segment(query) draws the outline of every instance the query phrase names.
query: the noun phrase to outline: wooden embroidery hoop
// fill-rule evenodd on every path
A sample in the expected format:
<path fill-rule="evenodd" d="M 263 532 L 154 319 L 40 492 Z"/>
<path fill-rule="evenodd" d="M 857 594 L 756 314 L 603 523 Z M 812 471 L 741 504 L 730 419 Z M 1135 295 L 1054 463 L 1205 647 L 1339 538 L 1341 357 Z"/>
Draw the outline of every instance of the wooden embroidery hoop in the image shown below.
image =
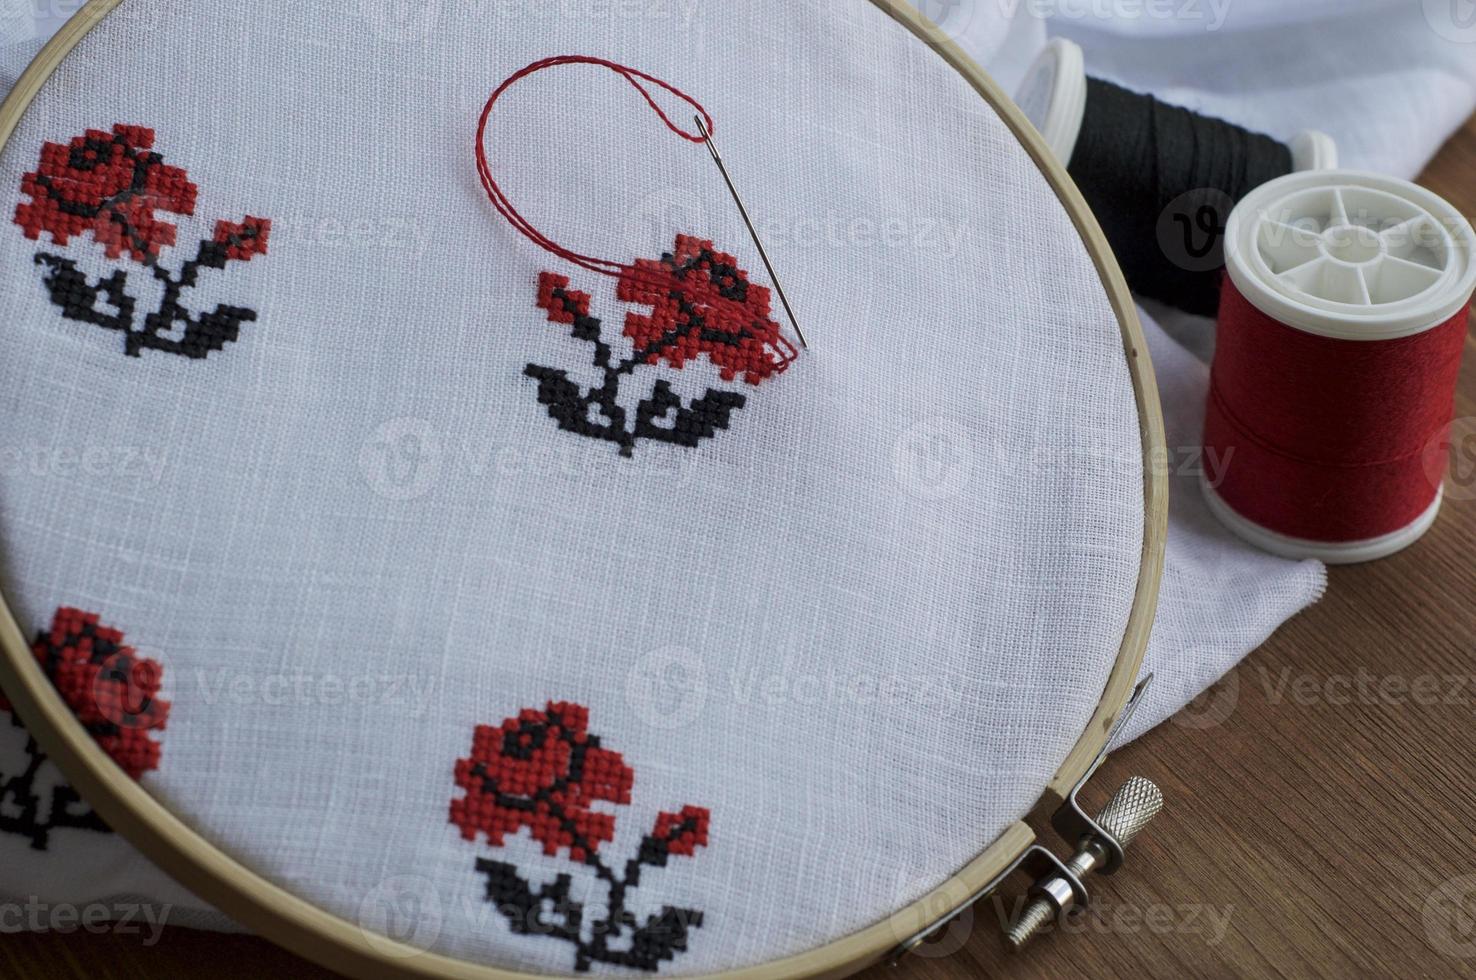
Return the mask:
<path fill-rule="evenodd" d="M 88 735 L 37 664 L 8 604 L 0 595 L 0 684 L 41 746 L 94 809 L 145 856 L 195 894 L 245 926 L 300 955 L 351 976 L 512 980 L 532 975 L 478 965 L 422 951 L 325 912 L 254 873 L 206 841 L 123 772 Z M 1118 320 L 1137 405 L 1143 452 L 1145 521 L 1138 582 L 1124 637 L 1095 714 L 1044 793 L 1030 820 L 1038 825 L 1066 802 L 1098 761 L 1135 687 L 1153 622 L 1164 558 L 1167 521 L 1166 441 L 1157 389 L 1132 297 L 1104 235 L 1067 173 L 1016 105 L 940 28 L 925 19 L 907 0 L 855 0 L 874 3 L 925 42 L 968 81 L 1021 142 L 1069 214 L 1096 267 Z M 865 929 L 804 953 L 723 974 L 733 980 L 756 980 L 800 976 L 844 976 L 883 958 L 929 927 L 945 922 L 979 892 L 1011 869 L 1037 839 L 1029 823 L 1017 822 L 967 865 L 928 895 Z M 43 85 L 85 35 L 125 0 L 90 0 L 37 55 L 0 108 L 0 150 Z"/>

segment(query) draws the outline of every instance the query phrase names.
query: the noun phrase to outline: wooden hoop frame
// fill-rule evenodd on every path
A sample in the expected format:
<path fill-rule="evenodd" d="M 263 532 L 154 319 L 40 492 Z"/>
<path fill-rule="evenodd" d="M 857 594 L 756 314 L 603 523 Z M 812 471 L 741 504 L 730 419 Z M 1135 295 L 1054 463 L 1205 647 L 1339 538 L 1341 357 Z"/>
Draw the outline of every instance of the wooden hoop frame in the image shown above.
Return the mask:
<path fill-rule="evenodd" d="M 37 664 L 8 604 L 0 595 L 0 683 L 44 751 L 104 819 L 155 864 L 209 904 L 289 950 L 337 971 L 364 978 L 401 977 L 446 980 L 537 980 L 533 975 L 482 966 L 427 952 L 370 931 L 320 909 L 256 874 L 206 841 L 118 768 L 86 732 Z M 1167 531 L 1166 439 L 1156 384 L 1132 296 L 1103 233 L 1077 188 L 1029 121 L 978 64 L 906 0 L 856 0 L 874 3 L 923 41 L 969 82 L 1017 137 L 1069 213 L 1099 273 L 1119 323 L 1135 392 L 1143 450 L 1145 519 L 1139 578 L 1123 641 L 1098 706 L 1085 731 L 1045 791 L 1036 813 L 1049 813 L 1059 806 L 1102 750 L 1139 674 L 1155 613 Z M 843 977 L 876 961 L 907 939 L 952 914 L 1031 845 L 1036 836 L 1026 823 L 1017 822 L 967 865 L 929 894 L 880 922 L 805 953 L 722 974 L 725 980 L 774 980 L 791 977 Z M 79 42 L 124 0 L 90 0 L 37 55 L 0 108 L 0 150 L 41 88 Z"/>

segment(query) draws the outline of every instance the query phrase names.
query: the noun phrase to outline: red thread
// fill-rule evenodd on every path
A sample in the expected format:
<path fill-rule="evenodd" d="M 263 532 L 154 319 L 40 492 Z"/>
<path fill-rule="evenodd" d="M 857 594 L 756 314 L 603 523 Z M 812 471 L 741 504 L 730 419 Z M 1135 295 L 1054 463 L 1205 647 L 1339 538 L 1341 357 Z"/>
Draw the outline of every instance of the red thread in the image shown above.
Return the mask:
<path fill-rule="evenodd" d="M 1279 322 L 1256 308 L 1228 277 L 1222 298 L 1205 431 L 1208 482 L 1234 511 L 1271 531 L 1306 540 L 1340 543 L 1366 541 L 1410 526 L 1433 504 L 1439 488 L 1425 464 L 1433 452 L 1443 461 L 1448 451 L 1443 441 L 1454 409 L 1454 395 L 1468 323 L 1469 304 L 1449 320 L 1419 334 L 1390 340 L 1356 341 L 1314 335 Z"/>
<path fill-rule="evenodd" d="M 626 273 L 628 267 L 616 262 L 575 252 L 558 244 L 539 231 L 515 209 L 492 175 L 485 148 L 485 135 L 490 116 L 499 98 L 516 82 L 539 71 L 560 65 L 585 64 L 607 68 L 624 78 L 639 92 L 669 130 L 686 140 L 700 144 L 706 142 L 701 134 L 688 131 L 674 124 L 657 103 L 643 81 L 653 84 L 683 100 L 700 113 L 709 133 L 715 132 L 715 124 L 711 116 L 701 104 L 671 84 L 639 70 L 600 58 L 577 55 L 561 55 L 535 61 L 507 78 L 492 94 L 484 106 L 477 129 L 475 150 L 479 177 L 494 207 L 518 231 L 541 248 L 580 267 L 616 278 Z"/>

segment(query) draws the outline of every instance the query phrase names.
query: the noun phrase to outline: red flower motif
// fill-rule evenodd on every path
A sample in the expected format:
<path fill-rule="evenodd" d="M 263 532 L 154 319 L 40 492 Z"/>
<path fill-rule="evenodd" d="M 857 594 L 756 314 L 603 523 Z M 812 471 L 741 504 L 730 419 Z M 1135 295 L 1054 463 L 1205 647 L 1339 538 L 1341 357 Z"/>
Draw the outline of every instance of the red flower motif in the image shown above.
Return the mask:
<path fill-rule="evenodd" d="M 642 922 L 630 904 L 630 894 L 641 886 L 643 868 L 666 868 L 672 856 L 690 856 L 707 843 L 710 817 L 707 809 L 685 805 L 679 813 L 659 812 L 653 829 L 622 868 L 599 853 L 599 844 L 614 840 L 615 817 L 588 809 L 596 799 L 628 805 L 635 775 L 618 753 L 600 748 L 599 740 L 587 732 L 588 710 L 580 705 L 550 702 L 544 711 L 525 709 L 498 727 L 480 726 L 475 730 L 471 757 L 457 760 L 454 779 L 467 793 L 450 804 L 450 820 L 469 842 L 484 834 L 493 846 L 502 846 L 505 837 L 526 827 L 551 858 L 566 848 L 571 860 L 592 868 L 609 890 L 603 918 L 571 894 L 568 874 L 539 886 L 508 862 L 478 857 L 475 869 L 486 877 L 485 895 L 508 920 L 513 933 L 545 935 L 575 945 L 575 972 L 586 972 L 594 962 L 652 971 L 687 949 L 689 935 L 704 922 L 703 911 L 666 905 Z M 563 309 L 575 321 L 588 315 L 579 299 L 561 295 L 562 285 L 551 276 L 546 283 L 551 314 Z M 531 924 L 550 924 L 545 915 L 551 901 L 562 924 L 543 930 Z"/>
<path fill-rule="evenodd" d="M 58 245 L 66 246 L 70 238 L 90 233 L 112 259 L 126 253 L 139 263 L 157 257 L 163 247 L 175 244 L 176 226 L 155 217 L 157 211 L 183 215 L 193 215 L 198 187 L 189 181 L 185 170 L 163 164 L 161 155 L 151 151 L 155 136 L 152 129 L 115 124 L 111 133 L 93 129 L 65 144 L 47 142 L 42 148 L 38 171 L 23 175 L 22 188 L 33 200 L 18 205 L 14 220 L 33 241 L 46 231 Z"/>
<path fill-rule="evenodd" d="M 483 833 L 491 844 L 501 847 L 505 837 L 525 827 L 551 857 L 566 848 L 572 861 L 580 862 L 614 837 L 615 817 L 589 809 L 596 800 L 628 805 L 635 775 L 619 753 L 600 748 L 599 738 L 587 734 L 588 710 L 580 705 L 550 702 L 544 711 L 525 709 L 497 727 L 477 726 L 470 757 L 456 761 L 455 780 L 467 795 L 451 803 L 451 819 L 468 841 Z"/>
<path fill-rule="evenodd" d="M 547 311 L 550 322 L 569 324 L 575 323 L 576 317 L 584 317 L 589 315 L 590 305 L 590 297 L 587 293 L 569 290 L 569 279 L 565 276 L 543 271 L 539 276 L 537 305 Z"/>
<path fill-rule="evenodd" d="M 99 625 L 98 615 L 63 607 L 56 612 L 50 631 L 38 635 L 32 651 L 64 700 L 108 755 L 134 780 L 159 766 L 160 746 L 149 733 L 166 727 L 169 703 L 159 698 L 163 669 L 156 661 L 138 657 L 134 649 L 123 644 L 124 635 L 118 630 Z M 11 710 L 11 704 L 0 695 L 0 708 Z"/>
<path fill-rule="evenodd" d="M 624 269 L 616 289 L 621 301 L 651 305 L 651 314 L 627 314 L 624 331 L 646 363 L 654 364 L 663 359 L 678 369 L 704 353 L 719 368 L 722 379 L 730 381 L 741 375 L 749 384 L 757 385 L 760 381 L 787 368 L 797 355 L 792 345 L 781 336 L 778 324 L 770 316 L 770 290 L 751 283 L 732 255 L 717 252 L 711 242 L 680 234 L 675 240 L 675 250 L 656 261 L 641 259 Z"/>
<path fill-rule="evenodd" d="M 227 260 L 249 261 L 253 256 L 267 254 L 271 223 L 269 219 L 257 218 L 247 215 L 241 223 L 233 223 L 222 220 L 217 222 L 214 233 L 213 243 L 226 246 L 224 255 Z"/>
<path fill-rule="evenodd" d="M 656 841 L 664 844 L 667 853 L 672 855 L 693 856 L 696 848 L 707 845 L 710 813 L 707 809 L 688 805 L 683 807 L 679 814 L 660 811 L 651 837 Z"/>

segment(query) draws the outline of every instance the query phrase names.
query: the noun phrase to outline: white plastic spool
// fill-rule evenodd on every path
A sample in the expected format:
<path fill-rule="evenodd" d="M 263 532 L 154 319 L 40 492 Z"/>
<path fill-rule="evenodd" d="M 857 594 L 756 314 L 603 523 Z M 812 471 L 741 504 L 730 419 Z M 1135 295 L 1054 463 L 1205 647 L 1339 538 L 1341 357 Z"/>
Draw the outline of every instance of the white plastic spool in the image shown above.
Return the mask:
<path fill-rule="evenodd" d="M 1350 170 L 1291 174 L 1256 189 L 1240 202 L 1228 220 L 1224 252 L 1230 277 L 1243 296 L 1261 312 L 1289 326 L 1312 334 L 1351 341 L 1388 340 L 1420 334 L 1446 323 L 1466 305 L 1476 288 L 1476 236 L 1467 220 L 1443 198 L 1406 180 Z M 1290 537 L 1257 524 L 1236 512 L 1207 482 L 1202 485 L 1211 510 L 1236 534 L 1264 550 L 1292 558 L 1315 558 L 1338 565 L 1381 559 L 1411 545 L 1429 529 L 1438 514 L 1443 494 L 1438 490 L 1429 508 L 1407 527 L 1369 540 L 1332 543 Z"/>
<path fill-rule="evenodd" d="M 1016 101 L 1030 120 L 1042 134 L 1064 166 L 1069 166 L 1079 138 L 1087 109 L 1087 79 L 1083 50 L 1076 44 L 1062 37 L 1051 40 L 1029 70 L 1016 96 Z M 1298 172 L 1335 169 L 1338 165 L 1338 147 L 1330 135 L 1309 129 L 1298 135 L 1290 144 L 1294 170 Z"/>

